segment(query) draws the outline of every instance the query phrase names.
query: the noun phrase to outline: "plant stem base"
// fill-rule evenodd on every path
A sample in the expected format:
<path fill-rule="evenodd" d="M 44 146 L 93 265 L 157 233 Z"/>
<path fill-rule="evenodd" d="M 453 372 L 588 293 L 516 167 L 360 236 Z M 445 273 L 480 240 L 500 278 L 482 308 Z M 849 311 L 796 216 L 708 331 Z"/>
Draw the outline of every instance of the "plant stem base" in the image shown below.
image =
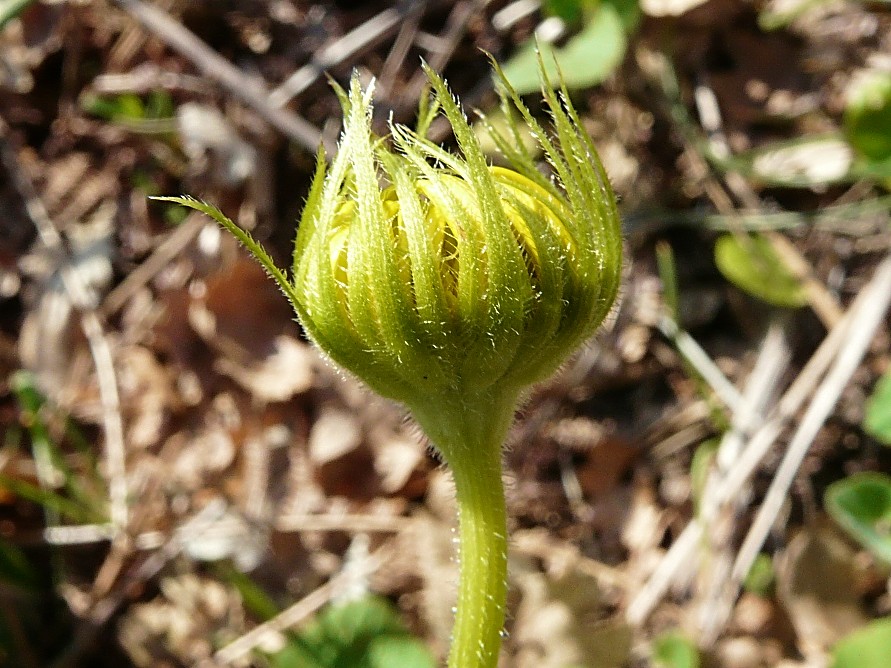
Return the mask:
<path fill-rule="evenodd" d="M 436 414 L 414 411 L 416 420 L 438 448 L 452 471 L 455 482 L 459 521 L 459 554 L 460 574 L 457 609 L 448 663 L 449 668 L 493 668 L 497 667 L 505 617 L 507 585 L 507 533 L 504 488 L 502 480 L 502 447 L 514 414 L 516 394 L 499 397 L 462 398 L 454 402 L 442 401 Z"/>

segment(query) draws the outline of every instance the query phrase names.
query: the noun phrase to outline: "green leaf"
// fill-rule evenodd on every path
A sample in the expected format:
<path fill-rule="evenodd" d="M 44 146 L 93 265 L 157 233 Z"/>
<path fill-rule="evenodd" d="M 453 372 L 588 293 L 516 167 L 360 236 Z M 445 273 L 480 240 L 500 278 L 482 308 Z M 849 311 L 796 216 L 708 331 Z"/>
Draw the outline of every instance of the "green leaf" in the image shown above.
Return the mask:
<path fill-rule="evenodd" d="M 874 161 L 862 158 L 856 161 L 852 166 L 851 175 L 857 178 L 870 179 L 875 179 L 884 183 L 886 189 L 891 189 L 891 156 L 884 160 L 878 161 Z"/>
<path fill-rule="evenodd" d="M 407 668 L 431 668 L 435 665 L 429 651 L 424 643 L 418 639 L 410 636 L 401 634 L 402 635 L 390 635 L 377 637 L 374 642 L 370 644 L 367 665 L 371 668 L 388 668 L 392 666 L 403 666 Z"/>
<path fill-rule="evenodd" d="M 112 121 L 143 120 L 146 116 L 145 107 L 140 97 L 131 93 L 112 96 L 86 95 L 81 99 L 81 104 L 85 111 L 95 116 Z"/>
<path fill-rule="evenodd" d="M 425 645 L 407 631 L 397 612 L 387 600 L 372 594 L 361 599 L 347 603 L 329 605 L 315 620 L 299 633 L 292 636 L 288 645 L 270 659 L 273 668 L 388 668 L 396 666 L 403 668 L 433 668 L 435 663 Z"/>
<path fill-rule="evenodd" d="M 844 129 L 849 142 L 857 152 L 872 162 L 883 162 L 891 158 L 891 73 L 874 71 L 865 75 L 849 89 L 847 105 L 844 114 Z"/>
<path fill-rule="evenodd" d="M 217 563 L 215 569 L 219 578 L 236 589 L 240 596 L 246 610 L 261 620 L 266 621 L 276 616 L 281 611 L 276 603 L 258 584 L 247 575 L 237 570 L 229 561 Z"/>
<path fill-rule="evenodd" d="M 21 414 L 21 422 L 26 426 L 30 436 L 35 458 L 41 459 L 52 465 L 53 469 L 62 476 L 64 488 L 72 502 L 97 517 L 105 516 L 105 503 L 104 484 L 99 473 L 95 456 L 88 444 L 82 443 L 82 436 L 73 424 L 64 418 L 66 425 L 66 434 L 72 441 L 86 465 L 84 471 L 74 471 L 68 463 L 61 447 L 52 437 L 46 419 L 52 408 L 36 384 L 36 380 L 30 372 L 20 370 L 11 375 L 9 383 L 17 401 Z M 93 482 L 92 489 L 85 486 L 86 478 Z M 49 509 L 52 505 L 42 504 Z"/>
<path fill-rule="evenodd" d="M 580 32 L 568 40 L 565 46 L 556 48 L 547 44 L 539 44 L 548 77 L 554 81 L 561 75 L 568 89 L 581 89 L 601 83 L 620 65 L 624 57 L 628 42 L 622 13 L 617 6 L 609 3 L 602 3 Z M 521 95 L 538 91 L 540 87 L 539 69 L 536 44 L 530 39 L 503 67 L 504 74 L 515 90 Z"/>
<path fill-rule="evenodd" d="M 659 636 L 653 641 L 652 658 L 655 665 L 664 668 L 700 668 L 700 655 L 694 643 L 686 637 L 675 631 L 670 631 Z"/>
<path fill-rule="evenodd" d="M 20 15 L 35 0 L 0 0 L 0 30 L 13 19 Z"/>
<path fill-rule="evenodd" d="M 863 426 L 867 433 L 886 445 L 891 446 L 891 368 L 879 380 L 866 404 L 866 413 Z"/>
<path fill-rule="evenodd" d="M 680 303 L 678 282 L 675 258 L 671 247 L 666 241 L 659 241 L 656 245 L 656 253 L 657 269 L 662 285 L 663 299 L 667 313 L 676 323 L 679 319 L 679 303 Z"/>
<path fill-rule="evenodd" d="M 26 554 L 17 546 L 0 537 L 0 581 L 27 590 L 36 590 L 40 584 L 40 577 L 38 572 L 30 563 Z"/>
<path fill-rule="evenodd" d="M 76 523 L 96 523 L 105 521 L 105 517 L 96 510 L 60 495 L 52 491 L 43 489 L 37 485 L 0 473 L 0 488 L 5 488 L 17 496 L 35 503 L 50 511 L 58 513 L 62 515 Z"/>
<path fill-rule="evenodd" d="M 145 112 L 147 117 L 151 119 L 163 119 L 175 117 L 176 111 L 173 99 L 169 93 L 163 90 L 153 90 L 148 95 L 145 105 Z"/>
<path fill-rule="evenodd" d="M 773 588 L 775 576 L 772 559 L 768 554 L 760 553 L 756 557 L 745 578 L 743 585 L 744 589 L 749 592 L 763 597 L 768 596 Z"/>
<path fill-rule="evenodd" d="M 715 457 L 717 453 L 720 443 L 719 439 L 708 439 L 700 444 L 696 449 L 693 455 L 690 466 L 690 476 L 691 482 L 693 503 L 697 513 L 699 512 L 699 505 L 701 501 Z"/>
<path fill-rule="evenodd" d="M 891 477 L 884 473 L 870 472 L 858 473 L 836 482 L 828 487 L 824 496 L 824 504 L 828 513 L 845 531 L 877 557 L 891 564 Z"/>
<path fill-rule="evenodd" d="M 592 4 L 590 0 L 545 0 L 542 4 L 542 10 L 545 14 L 558 17 L 568 24 L 573 24 L 581 20 L 585 7 Z"/>
<path fill-rule="evenodd" d="M 777 253 L 768 237 L 761 235 L 736 235 L 728 234 L 719 238 L 715 245 L 715 260 L 718 268 L 725 278 L 749 294 L 770 304 L 781 307 L 796 308 L 807 304 L 806 293 L 802 284 L 787 267 Z"/>
<path fill-rule="evenodd" d="M 152 91 L 144 98 L 132 93 L 126 93 L 115 95 L 84 94 L 79 101 L 81 106 L 86 112 L 105 120 L 124 123 L 131 122 L 172 119 L 175 114 L 173 99 L 166 91 Z"/>
<path fill-rule="evenodd" d="M 611 6 L 616 10 L 626 34 L 630 35 L 636 31 L 640 23 L 642 12 L 638 0 L 602 0 L 602 4 Z"/>
<path fill-rule="evenodd" d="M 871 622 L 864 627 L 849 634 L 837 642 L 832 652 L 833 659 L 832 668 L 887 668 L 891 654 L 891 617 L 885 617 Z"/>

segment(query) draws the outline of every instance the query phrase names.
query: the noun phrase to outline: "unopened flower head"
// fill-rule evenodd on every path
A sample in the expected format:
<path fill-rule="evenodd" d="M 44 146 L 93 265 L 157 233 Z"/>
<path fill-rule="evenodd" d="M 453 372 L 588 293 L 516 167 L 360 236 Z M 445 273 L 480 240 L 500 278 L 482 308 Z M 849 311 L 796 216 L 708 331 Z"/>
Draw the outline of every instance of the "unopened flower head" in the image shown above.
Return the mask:
<path fill-rule="evenodd" d="M 488 166 L 474 133 L 443 81 L 428 69 L 433 95 L 418 125 L 424 126 L 441 110 L 452 126 L 461 153 L 455 156 L 410 129 L 394 125 L 388 142 L 370 131 L 372 86 L 363 92 L 355 76 L 348 92 L 340 92 L 346 122 L 337 155 L 329 169 L 321 158 L 298 231 L 294 256 L 292 300 L 306 332 L 330 357 L 380 393 L 411 405 L 449 396 L 478 397 L 501 388 L 514 394 L 551 373 L 603 320 L 614 300 L 620 275 L 621 239 L 614 196 L 595 150 L 565 93 L 559 97 L 545 79 L 544 94 L 555 126 L 552 140 L 502 79 L 502 105 L 514 122 L 528 122 L 554 172 L 553 181 L 543 175 L 515 133 L 503 134 L 488 126 L 511 168 Z"/>
<path fill-rule="evenodd" d="M 348 93 L 338 89 L 344 112 L 344 129 L 338 152 L 329 168 L 321 155 L 297 234 L 291 277 L 275 265 L 270 255 L 245 231 L 212 206 L 185 197 L 167 198 L 209 214 L 241 241 L 277 283 L 293 305 L 306 332 L 324 352 L 379 393 L 404 403 L 454 472 L 460 520 L 461 574 L 454 634 L 448 662 L 449 668 L 491 668 L 497 664 L 506 601 L 507 533 L 500 460 L 501 449 L 522 389 L 550 374 L 599 326 L 613 304 L 619 283 L 621 258 L 620 226 L 614 196 L 599 158 L 564 90 L 558 96 L 542 71 L 543 92 L 554 127 L 548 134 L 515 94 L 496 65 L 508 128 L 503 134 L 483 120 L 509 166 L 489 166 L 470 126 L 440 77 L 428 70 L 432 96 L 424 98 L 416 131 L 393 125 L 388 138 L 376 137 L 371 130 L 371 86 L 364 92 L 354 76 Z M 440 111 L 450 124 L 460 149 L 454 155 L 426 139 L 426 130 Z M 545 177 L 522 141 L 518 123 L 527 124 L 549 164 L 553 177 Z"/>

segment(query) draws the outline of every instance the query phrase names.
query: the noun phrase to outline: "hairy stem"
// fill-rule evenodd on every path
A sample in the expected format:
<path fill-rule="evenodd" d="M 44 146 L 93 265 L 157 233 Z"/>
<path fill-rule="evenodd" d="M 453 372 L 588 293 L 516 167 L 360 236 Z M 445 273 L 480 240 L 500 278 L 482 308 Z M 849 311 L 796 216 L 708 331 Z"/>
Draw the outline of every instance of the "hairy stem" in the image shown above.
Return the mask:
<path fill-rule="evenodd" d="M 437 446 L 452 471 L 455 482 L 459 517 L 459 557 L 460 571 L 457 610 L 448 662 L 449 668 L 493 668 L 497 666 L 505 617 L 507 582 L 507 534 L 505 501 L 502 477 L 502 446 L 513 417 L 516 397 L 512 394 L 499 399 L 491 397 L 461 400 L 457 410 L 440 410 L 436 415 L 415 413 L 416 419 Z M 442 421 L 446 415 L 454 418 L 451 422 Z M 458 414 L 463 417 L 457 425 L 454 420 Z"/>
<path fill-rule="evenodd" d="M 489 668 L 497 665 L 505 614 L 507 565 L 506 515 L 504 493 L 501 475 L 501 448 L 500 443 L 481 448 L 472 462 L 452 465 L 458 502 L 460 547 L 459 552 L 460 576 L 457 611 L 448 663 L 449 668 Z"/>

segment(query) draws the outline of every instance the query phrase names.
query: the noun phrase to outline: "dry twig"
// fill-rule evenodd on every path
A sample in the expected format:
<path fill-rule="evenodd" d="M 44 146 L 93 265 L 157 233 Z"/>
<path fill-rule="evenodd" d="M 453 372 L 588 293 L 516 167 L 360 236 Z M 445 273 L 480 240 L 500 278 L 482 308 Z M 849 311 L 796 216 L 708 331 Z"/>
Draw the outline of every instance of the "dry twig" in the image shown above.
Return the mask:
<path fill-rule="evenodd" d="M 310 152 L 315 153 L 322 144 L 328 153 L 333 154 L 335 148 L 316 127 L 301 117 L 271 103 L 265 82 L 247 76 L 209 47 L 189 30 L 162 10 L 139 0 L 118 0 L 118 4 L 140 22 L 147 29 L 194 64 L 202 73 L 218 82 L 231 94 L 249 105 L 268 122 Z"/>
<path fill-rule="evenodd" d="M 216 652 L 213 658 L 218 664 L 227 665 L 243 657 L 265 641 L 270 636 L 297 625 L 330 601 L 337 592 L 357 578 L 363 578 L 373 573 L 392 557 L 394 549 L 390 543 L 386 543 L 374 552 L 363 559 L 351 569 L 344 569 L 325 583 L 295 603 L 272 619 L 256 627 Z"/>
<path fill-rule="evenodd" d="M 733 584 L 738 586 L 748 573 L 770 530 L 802 462 L 814 439 L 835 406 L 841 394 L 863 358 L 876 331 L 882 322 L 891 302 L 891 254 L 879 266 L 869 284 L 862 290 L 863 298 L 857 305 L 857 310 L 851 315 L 847 339 L 834 364 L 817 390 L 803 418 L 788 447 L 760 509 L 739 551 L 733 570 Z"/>
<path fill-rule="evenodd" d="M 404 18 L 404 11 L 399 8 L 389 8 L 361 24 L 343 36 L 327 45 L 314 55 L 310 62 L 297 70 L 269 94 L 268 103 L 275 108 L 281 108 L 312 85 L 325 71 L 342 63 L 362 49 L 373 46 L 393 32 Z M 419 7 L 412 7 L 410 11 L 422 11 L 426 0 L 416 3 L 408 3 Z"/>
<path fill-rule="evenodd" d="M 59 259 L 59 271 L 63 286 L 70 303 L 79 314 L 81 327 L 86 339 L 95 365 L 102 412 L 102 421 L 105 438 L 104 456 L 109 487 L 110 518 L 115 538 L 122 536 L 128 525 L 126 462 L 123 422 L 120 409 L 120 400 L 111 347 L 86 284 L 69 258 L 62 236 L 39 196 L 28 173 L 26 165 L 19 160 L 15 149 L 8 139 L 1 142 L 3 162 L 24 203 L 25 208 L 44 246 Z M 11 138 L 10 130 L 0 118 L 0 136 Z"/>
<path fill-rule="evenodd" d="M 715 458 L 715 464 L 699 503 L 699 522 L 708 529 L 707 550 L 700 562 L 707 572 L 707 580 L 698 618 L 701 643 L 711 645 L 725 625 L 731 611 L 734 598 L 727 598 L 725 585 L 733 562 L 732 537 L 735 533 L 735 525 L 747 504 L 745 496 L 735 497 L 724 503 L 714 502 L 726 478 L 746 445 L 746 438 L 763 420 L 776 395 L 778 386 L 792 355 L 785 335 L 783 323 L 775 318 L 763 340 L 757 361 L 747 381 L 740 406 L 733 415 L 731 427 L 723 436 Z"/>
<path fill-rule="evenodd" d="M 794 440 L 796 447 L 805 451 L 835 403 L 841 390 L 860 360 L 891 299 L 891 259 L 885 259 L 869 284 L 860 292 L 843 317 L 829 333 L 779 401 L 767 420 L 749 439 L 740 456 L 717 489 L 713 503 L 725 504 L 736 496 L 752 476 L 792 416 L 798 411 L 835 358 L 840 355 L 833 370 L 821 386 L 807 414 L 808 425 L 805 432 L 804 419 Z M 650 578 L 633 599 L 626 610 L 626 618 L 634 625 L 641 624 L 670 587 L 684 564 L 688 563 L 699 545 L 703 532 L 703 525 L 699 518 L 693 518 L 662 559 Z M 762 509 L 758 516 L 763 516 L 757 533 L 752 533 L 737 556 L 733 570 L 735 587 L 745 577 L 773 522 L 776 508 Z M 782 501 L 789 486 L 785 479 L 774 483 L 776 491 L 771 498 Z M 797 452 L 793 454 L 788 465 L 793 477 L 800 463 Z M 855 330 L 859 334 L 852 339 Z"/>

